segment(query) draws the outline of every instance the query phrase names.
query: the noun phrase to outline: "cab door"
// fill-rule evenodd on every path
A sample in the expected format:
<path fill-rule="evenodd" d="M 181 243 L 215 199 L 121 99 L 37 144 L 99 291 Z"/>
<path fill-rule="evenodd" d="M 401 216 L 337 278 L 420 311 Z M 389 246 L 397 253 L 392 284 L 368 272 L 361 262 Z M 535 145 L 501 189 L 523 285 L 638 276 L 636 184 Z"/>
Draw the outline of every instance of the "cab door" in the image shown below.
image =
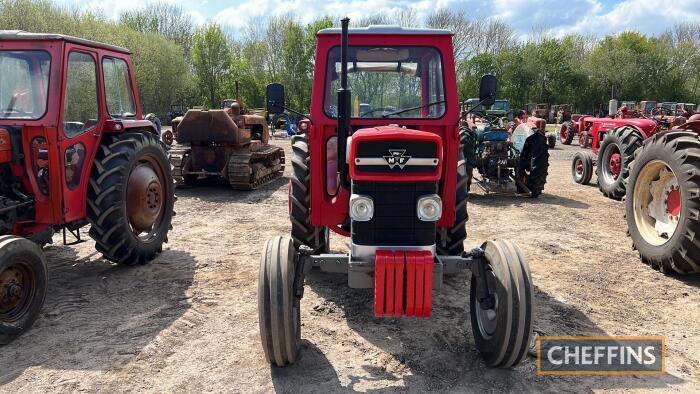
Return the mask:
<path fill-rule="evenodd" d="M 68 223 L 85 218 L 86 198 L 91 166 L 89 164 L 95 155 L 99 140 L 100 133 L 103 128 L 105 120 L 101 106 L 101 88 L 98 77 L 100 72 L 97 52 L 79 46 L 67 44 L 65 48 L 63 85 L 62 94 L 62 112 L 59 118 L 59 137 L 60 157 L 62 164 L 61 172 L 63 196 L 63 211 L 64 221 Z"/>

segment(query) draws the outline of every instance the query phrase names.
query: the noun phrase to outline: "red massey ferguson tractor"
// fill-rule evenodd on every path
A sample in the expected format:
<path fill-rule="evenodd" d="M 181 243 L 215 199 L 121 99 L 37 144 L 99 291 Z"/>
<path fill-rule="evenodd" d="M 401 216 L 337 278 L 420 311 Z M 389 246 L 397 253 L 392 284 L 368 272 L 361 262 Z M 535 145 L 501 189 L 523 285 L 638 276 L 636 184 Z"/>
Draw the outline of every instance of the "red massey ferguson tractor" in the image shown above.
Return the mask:
<path fill-rule="evenodd" d="M 641 147 L 644 140 L 655 134 L 658 130 L 656 122 L 650 119 L 636 118 L 598 118 L 588 116 L 579 118 L 577 127 L 587 141 L 583 146 L 591 146 L 591 151 L 577 152 L 572 161 L 572 177 L 575 182 L 581 184 L 589 184 L 595 166 L 599 189 L 606 196 L 613 199 L 620 199 L 625 195 L 627 179 L 629 175 L 629 165 L 634 158 L 635 152 Z"/>
<path fill-rule="evenodd" d="M 0 31 L 0 345 L 7 343 L 29 328 L 39 315 L 47 292 L 47 264 L 41 245 L 51 242 L 54 231 L 63 230 L 64 242 L 68 231 L 80 241 L 80 228 L 90 224 L 89 235 L 96 241 L 96 249 L 109 260 L 126 265 L 143 264 L 153 259 L 166 241 L 173 213 L 174 188 L 170 167 L 164 146 L 158 139 L 153 123 L 143 120 L 129 52 L 125 49 L 61 35 Z"/>
<path fill-rule="evenodd" d="M 289 187 L 289 205 L 292 228 L 291 237 L 279 236 L 266 242 L 261 257 L 258 300 L 260 333 L 266 360 L 281 367 L 294 362 L 299 350 L 301 333 L 300 308 L 305 275 L 313 266 L 327 272 L 347 273 L 350 288 L 374 288 L 374 314 L 379 317 L 430 317 L 433 306 L 433 292 L 439 290 L 444 276 L 466 269 L 472 270 L 470 298 L 471 321 L 476 345 L 489 366 L 509 367 L 518 363 L 527 354 L 533 319 L 533 288 L 529 268 L 517 246 L 504 240 L 488 241 L 480 248 L 465 253 L 468 178 L 460 142 L 459 123 L 460 116 L 451 33 L 445 30 L 373 27 L 348 30 L 348 19 L 343 20 L 342 29 L 325 29 L 318 33 L 310 116 L 305 127 L 308 133 L 293 137 L 293 173 Z M 284 89 L 278 83 L 268 86 L 268 109 L 274 114 L 284 108 Z M 329 230 L 350 238 L 349 254 L 329 254 Z M 480 104 L 490 106 L 495 100 L 496 79 L 490 75 L 481 80 Z M 366 103 L 361 111 L 357 103 Z"/>

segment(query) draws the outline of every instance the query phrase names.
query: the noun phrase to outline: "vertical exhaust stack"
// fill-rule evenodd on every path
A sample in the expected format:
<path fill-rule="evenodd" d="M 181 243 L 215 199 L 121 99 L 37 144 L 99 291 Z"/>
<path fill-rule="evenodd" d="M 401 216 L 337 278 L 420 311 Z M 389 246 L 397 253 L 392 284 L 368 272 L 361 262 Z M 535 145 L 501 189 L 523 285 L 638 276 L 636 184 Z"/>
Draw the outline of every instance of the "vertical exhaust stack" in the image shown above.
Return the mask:
<path fill-rule="evenodd" d="M 350 184 L 348 177 L 348 165 L 346 161 L 346 151 L 347 139 L 349 135 L 351 110 L 351 91 L 348 87 L 347 83 L 348 43 L 348 32 L 349 18 L 341 19 L 341 71 L 340 76 L 341 86 L 337 93 L 338 111 L 337 121 L 338 121 L 337 131 L 338 143 L 338 167 L 341 183 L 344 187 L 349 188 Z"/>

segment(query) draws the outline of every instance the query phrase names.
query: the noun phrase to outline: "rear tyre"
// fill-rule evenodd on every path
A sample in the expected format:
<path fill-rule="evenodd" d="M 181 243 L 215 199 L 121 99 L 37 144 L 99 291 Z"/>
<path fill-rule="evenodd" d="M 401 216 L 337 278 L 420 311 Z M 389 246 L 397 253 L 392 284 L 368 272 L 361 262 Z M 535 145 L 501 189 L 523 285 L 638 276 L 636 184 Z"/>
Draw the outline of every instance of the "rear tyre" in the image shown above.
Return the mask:
<path fill-rule="evenodd" d="M 485 256 L 484 278 L 478 278 L 472 274 L 470 290 L 470 307 L 471 325 L 476 347 L 488 365 L 492 367 L 507 368 L 514 366 L 521 362 L 528 352 L 534 317 L 533 302 L 533 287 L 529 267 L 517 246 L 506 240 L 486 241 L 482 246 Z M 492 306 L 482 305 L 476 292 L 479 280 L 486 280 L 490 292 L 494 297 Z"/>
<path fill-rule="evenodd" d="M 292 173 L 289 185 L 289 212 L 292 225 L 291 237 L 297 250 L 302 244 L 310 248 L 315 253 L 328 253 L 330 247 L 328 227 L 315 227 L 310 221 L 310 161 L 307 135 L 301 134 L 292 136 L 292 147 L 293 151 L 292 162 Z"/>
<path fill-rule="evenodd" d="M 464 160 L 465 169 L 467 180 L 467 192 L 469 192 L 472 180 L 473 170 L 476 165 L 476 154 L 475 147 L 476 143 L 475 138 L 474 131 L 465 126 L 460 129 L 460 145 L 462 153 Z"/>
<path fill-rule="evenodd" d="M 625 205 L 628 233 L 643 262 L 663 272 L 682 274 L 700 273 L 700 219 L 698 215 L 700 208 L 700 139 L 694 131 L 674 130 L 653 137 L 647 141 L 638 153 L 630 173 Z"/>
<path fill-rule="evenodd" d="M 262 345 L 267 361 L 281 367 L 295 362 L 300 346 L 301 336 L 300 301 L 302 292 L 295 289 L 295 281 L 297 265 L 296 260 L 296 253 L 291 238 L 278 236 L 265 243 L 261 259 L 258 283 L 258 300 L 259 326 Z"/>
<path fill-rule="evenodd" d="M 123 265 L 145 264 L 153 260 L 162 249 L 162 244 L 167 241 L 167 234 L 171 227 L 174 203 L 174 183 L 168 158 L 164 146 L 155 135 L 148 133 L 133 132 L 105 136 L 97 153 L 91 175 L 87 199 L 87 215 L 91 225 L 89 234 L 96 242 L 95 248 L 107 259 Z"/>
<path fill-rule="evenodd" d="M 10 235 L 0 236 L 0 345 L 7 344 L 30 328 L 38 317 L 43 306 L 47 290 L 48 276 L 46 259 L 39 245 L 25 238 Z"/>
<path fill-rule="evenodd" d="M 518 178 L 527 186 L 531 193 L 531 197 L 536 198 L 543 192 L 547 179 L 549 163 L 549 155 L 546 137 L 539 132 L 537 132 L 528 137 L 524 145 L 520 160 L 520 165 L 518 169 Z M 525 190 L 518 186 L 518 192 L 522 194 Z"/>
<path fill-rule="evenodd" d="M 571 171 L 574 182 L 581 184 L 589 184 L 592 177 L 593 171 L 593 160 L 594 156 L 589 152 L 577 152 L 574 157 L 572 161 L 572 166 Z"/>
<path fill-rule="evenodd" d="M 469 186 L 471 181 L 471 176 L 472 168 L 467 162 L 464 156 L 465 149 L 470 149 L 473 153 L 473 147 L 465 146 L 465 143 L 469 144 L 468 137 L 462 134 L 462 146 L 459 152 L 457 175 L 456 195 L 455 220 L 454 225 L 447 229 L 438 229 L 436 235 L 436 247 L 438 255 L 452 256 L 461 255 L 464 251 L 464 242 L 467 237 L 466 225 L 469 219 L 467 206 Z"/>
<path fill-rule="evenodd" d="M 627 179 L 629 175 L 630 165 L 634 159 L 634 154 L 642 145 L 643 139 L 638 130 L 630 126 L 623 126 L 617 128 L 606 134 L 598 152 L 596 172 L 599 188 L 605 196 L 612 199 L 619 200 L 625 196 Z"/>
<path fill-rule="evenodd" d="M 562 144 L 566 145 L 570 145 L 573 141 L 575 133 L 572 122 L 564 122 L 561 127 L 559 137 Z"/>
<path fill-rule="evenodd" d="M 547 145 L 549 149 L 554 149 L 556 145 L 556 141 L 557 139 L 556 135 L 552 133 L 549 133 L 546 135 Z"/>

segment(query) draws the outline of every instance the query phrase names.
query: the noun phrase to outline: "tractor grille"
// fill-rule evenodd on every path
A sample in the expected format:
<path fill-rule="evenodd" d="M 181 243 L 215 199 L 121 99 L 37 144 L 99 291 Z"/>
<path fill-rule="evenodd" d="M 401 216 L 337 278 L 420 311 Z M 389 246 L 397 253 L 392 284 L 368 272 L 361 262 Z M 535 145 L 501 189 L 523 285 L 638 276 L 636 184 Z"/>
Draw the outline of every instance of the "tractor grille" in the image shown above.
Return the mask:
<path fill-rule="evenodd" d="M 421 222 L 417 216 L 417 200 L 424 195 L 437 194 L 438 186 L 436 182 L 385 182 L 353 181 L 352 188 L 352 193 L 370 196 L 374 202 L 374 216 L 372 220 L 365 222 L 352 222 L 352 243 L 359 245 L 384 246 L 426 246 L 435 244 L 436 222 Z"/>
<path fill-rule="evenodd" d="M 422 159 L 432 159 L 438 157 L 437 146 L 435 143 L 422 141 L 401 140 L 397 141 L 393 140 L 387 140 L 383 141 L 365 141 L 358 144 L 354 159 L 379 158 L 383 158 L 391 156 L 392 152 L 399 152 L 399 155 L 407 158 Z M 435 166 L 413 166 L 409 165 L 405 167 L 399 166 L 390 167 L 388 164 L 384 162 L 378 165 L 357 165 L 358 171 L 365 173 L 396 174 L 418 174 L 431 173 L 435 171 Z"/>

